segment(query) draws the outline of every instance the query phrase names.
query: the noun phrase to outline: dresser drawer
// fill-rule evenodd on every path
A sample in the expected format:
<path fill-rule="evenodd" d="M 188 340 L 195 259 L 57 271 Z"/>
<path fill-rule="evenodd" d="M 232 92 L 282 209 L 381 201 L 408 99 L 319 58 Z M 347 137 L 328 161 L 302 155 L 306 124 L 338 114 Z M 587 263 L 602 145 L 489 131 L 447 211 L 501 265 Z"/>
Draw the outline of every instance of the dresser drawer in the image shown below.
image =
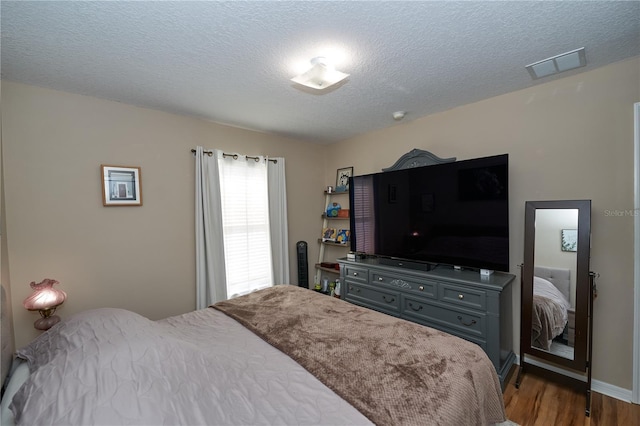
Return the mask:
<path fill-rule="evenodd" d="M 439 299 L 443 302 L 449 303 L 457 306 L 486 311 L 486 293 L 481 290 L 476 290 L 466 287 L 445 283 L 440 283 L 439 292 Z"/>
<path fill-rule="evenodd" d="M 368 269 L 349 265 L 343 265 L 344 273 L 344 278 L 350 282 L 355 282 L 368 283 Z"/>
<path fill-rule="evenodd" d="M 423 319 L 433 324 L 449 330 L 454 333 L 452 334 L 473 336 L 483 339 L 486 337 L 486 315 L 480 312 L 476 312 L 464 309 L 458 309 L 425 299 L 410 296 L 406 295 L 402 295 L 402 300 L 401 313 L 402 317 L 415 318 Z"/>
<path fill-rule="evenodd" d="M 433 298 L 437 298 L 437 281 L 421 280 L 411 277 L 396 275 L 389 275 L 375 271 L 371 271 L 371 285 L 379 284 L 397 288 L 409 292 L 418 294 L 423 297 Z"/>
<path fill-rule="evenodd" d="M 433 322 L 423 318 L 413 317 L 405 317 L 403 314 L 401 317 L 410 321 L 420 324 L 445 332 L 456 336 L 476 344 L 480 346 L 486 353 L 487 349 L 487 341 L 485 338 L 470 334 L 462 333 L 457 330 L 452 329 L 442 324 Z"/>
<path fill-rule="evenodd" d="M 364 305 L 380 307 L 386 312 L 393 312 L 397 315 L 400 309 L 400 297 L 399 293 L 382 289 L 373 288 L 369 286 L 356 284 L 352 282 L 347 282 L 347 299 L 350 301 L 357 301 Z"/>

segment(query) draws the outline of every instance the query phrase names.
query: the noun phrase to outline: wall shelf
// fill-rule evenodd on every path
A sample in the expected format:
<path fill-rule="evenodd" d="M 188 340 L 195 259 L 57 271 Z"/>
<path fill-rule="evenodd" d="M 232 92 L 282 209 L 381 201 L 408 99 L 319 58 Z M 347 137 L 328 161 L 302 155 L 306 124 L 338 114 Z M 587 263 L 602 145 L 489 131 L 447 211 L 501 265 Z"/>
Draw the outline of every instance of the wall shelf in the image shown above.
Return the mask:
<path fill-rule="evenodd" d="M 350 245 L 349 244 L 345 244 L 329 241 L 322 241 L 322 239 L 320 237 L 318 240 L 319 243 L 327 245 L 343 247 L 350 247 Z"/>
<path fill-rule="evenodd" d="M 327 216 L 326 212 L 326 208 L 332 201 L 333 197 L 344 199 L 343 197 L 349 195 L 349 191 L 340 191 L 328 192 L 324 190 L 325 198 L 325 212 L 322 213 L 323 222 L 321 231 L 327 228 L 333 228 L 348 229 L 350 224 L 349 220 L 349 216 L 344 217 L 332 216 Z M 323 272 L 338 275 L 340 274 L 339 270 L 331 268 L 322 267 L 321 264 L 326 261 L 334 262 L 337 259 L 325 259 L 326 253 L 325 248 L 330 247 L 339 247 L 349 249 L 350 245 L 349 240 L 346 244 L 330 241 L 325 241 L 321 238 L 318 238 L 318 242 L 320 246 L 318 263 L 315 264 L 316 273 L 315 274 L 314 285 L 321 282 Z M 344 252 L 340 251 L 340 257 L 344 257 Z M 329 251 L 336 251 L 336 249 L 329 249 Z"/>
<path fill-rule="evenodd" d="M 340 274 L 340 271 L 338 269 L 332 268 L 323 267 L 319 264 L 316 264 L 315 267 L 318 270 L 336 274 L 336 275 Z"/>

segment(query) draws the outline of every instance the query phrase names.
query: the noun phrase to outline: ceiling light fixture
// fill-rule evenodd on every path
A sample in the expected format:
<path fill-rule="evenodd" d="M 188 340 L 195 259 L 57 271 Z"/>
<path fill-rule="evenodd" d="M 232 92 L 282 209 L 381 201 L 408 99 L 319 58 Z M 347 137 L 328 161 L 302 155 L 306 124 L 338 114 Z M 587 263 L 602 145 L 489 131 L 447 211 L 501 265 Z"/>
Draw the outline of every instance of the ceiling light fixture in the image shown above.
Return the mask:
<path fill-rule="evenodd" d="M 395 121 L 401 121 L 406 116 L 406 112 L 404 111 L 397 111 L 393 113 L 392 116 Z"/>
<path fill-rule="evenodd" d="M 544 60 L 533 63 L 525 67 L 534 80 L 552 75 L 558 73 L 585 66 L 586 65 L 585 48 L 583 47 L 578 49 L 551 57 Z"/>
<path fill-rule="evenodd" d="M 322 90 L 334 85 L 345 79 L 350 74 L 343 73 L 337 70 L 327 62 L 326 58 L 322 57 L 316 57 L 311 60 L 312 67 L 302 74 L 299 75 L 292 78 L 291 81 L 317 90 Z"/>

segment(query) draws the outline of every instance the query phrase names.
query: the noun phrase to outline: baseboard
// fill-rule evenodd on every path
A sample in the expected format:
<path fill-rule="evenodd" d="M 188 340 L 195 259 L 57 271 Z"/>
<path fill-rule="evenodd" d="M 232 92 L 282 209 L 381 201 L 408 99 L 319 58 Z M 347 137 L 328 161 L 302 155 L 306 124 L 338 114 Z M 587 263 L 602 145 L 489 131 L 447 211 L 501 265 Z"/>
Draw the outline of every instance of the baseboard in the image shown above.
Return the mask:
<path fill-rule="evenodd" d="M 618 399 L 627 402 L 632 403 L 632 390 L 626 389 L 616 386 L 597 380 L 592 379 L 592 391 Z"/>
<path fill-rule="evenodd" d="M 599 393 L 619 400 L 631 403 L 632 399 L 632 390 L 622 388 L 605 382 L 594 379 L 592 379 L 591 391 Z M 527 363 L 556 372 L 556 373 L 563 374 L 572 378 L 586 382 L 586 377 L 580 374 L 551 365 L 538 360 L 527 357 Z M 520 366 L 520 356 L 516 354 L 516 363 Z"/>

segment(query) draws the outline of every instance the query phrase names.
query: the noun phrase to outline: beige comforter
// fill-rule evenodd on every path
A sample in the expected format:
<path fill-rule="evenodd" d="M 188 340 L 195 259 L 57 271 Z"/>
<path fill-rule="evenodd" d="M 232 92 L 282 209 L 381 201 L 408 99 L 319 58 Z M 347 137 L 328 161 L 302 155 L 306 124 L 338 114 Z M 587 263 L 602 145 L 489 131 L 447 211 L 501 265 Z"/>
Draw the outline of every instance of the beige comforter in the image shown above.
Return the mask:
<path fill-rule="evenodd" d="M 500 384 L 493 365 L 479 346 L 440 331 L 386 315 L 308 290 L 292 286 L 282 285 L 256 292 L 230 300 L 216 303 L 213 307 L 232 317 L 296 361 L 377 425 L 483 425 L 505 421 L 505 413 Z"/>

